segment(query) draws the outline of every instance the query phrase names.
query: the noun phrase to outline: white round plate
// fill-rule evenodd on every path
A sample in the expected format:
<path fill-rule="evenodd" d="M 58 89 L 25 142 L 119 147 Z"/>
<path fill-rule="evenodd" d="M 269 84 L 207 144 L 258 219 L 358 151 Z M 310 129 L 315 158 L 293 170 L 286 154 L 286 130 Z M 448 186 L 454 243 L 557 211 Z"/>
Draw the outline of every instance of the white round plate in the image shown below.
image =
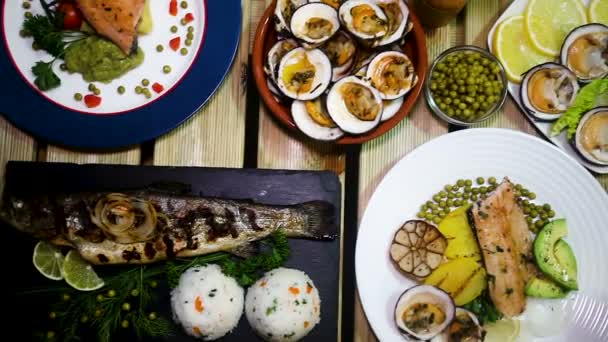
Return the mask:
<path fill-rule="evenodd" d="M 575 252 L 578 268 L 579 291 L 570 294 L 566 300 L 556 301 L 554 307 L 556 335 L 539 339 L 528 336 L 519 340 L 532 341 L 608 341 L 608 249 L 608 195 L 595 178 L 577 162 L 561 150 L 547 142 L 527 134 L 510 130 L 485 128 L 464 130 L 444 135 L 421 146 L 401 159 L 386 175 L 371 198 L 360 224 L 356 248 L 356 276 L 358 289 L 367 318 L 380 341 L 404 341 L 393 322 L 393 311 L 398 295 L 416 283 L 404 277 L 390 262 L 388 250 L 394 233 L 404 221 L 414 218 L 421 205 L 445 186 L 461 178 L 474 179 L 479 176 L 501 179 L 506 176 L 516 183 L 520 183 L 537 194 L 536 203 L 550 203 L 556 212 L 556 218 L 566 218 L 569 232 L 566 239 Z M 520 323 L 525 327 L 525 319 Z"/>
<path fill-rule="evenodd" d="M 11 60 L 25 81 L 43 97 L 60 106 L 74 111 L 92 114 L 116 114 L 134 110 L 149 104 L 172 90 L 186 74 L 196 59 L 202 45 L 206 27 L 206 10 L 204 0 L 188 1 L 188 9 L 179 8 L 177 17 L 169 14 L 169 1 L 148 0 L 153 26 L 151 33 L 138 36 L 138 45 L 144 53 L 144 60 L 141 65 L 108 83 L 85 81 L 81 74 L 68 72 L 60 70 L 60 64 L 64 61 L 58 61 L 53 64 L 53 69 L 62 82 L 59 87 L 42 92 L 34 84 L 35 77 L 30 69 L 39 61 L 49 62 L 54 58 L 44 50 L 36 51 L 32 49 L 33 38 L 19 36 L 25 19 L 24 14 L 28 11 L 35 15 L 45 15 L 40 1 L 30 1 L 31 8 L 27 10 L 21 7 L 21 2 L 16 2 L 9 6 L 9 0 L 5 4 L 4 17 L 0 22 L 4 22 L 5 38 Z M 88 83 L 94 83 L 101 92 L 102 102 L 98 107 L 88 108 L 83 101 L 74 100 L 74 93 L 89 94 Z M 152 96 L 149 100 L 142 94 L 135 94 L 135 87 L 140 86 L 143 79 L 149 79 Z M 180 38 L 180 47 L 188 50 L 187 55 L 182 55 L 179 50 L 175 51 L 170 48 L 169 41 L 175 38 Z M 194 29 L 192 46 L 185 46 L 187 30 L 191 25 Z M 183 26 L 179 21 L 189 13 L 193 15 L 194 21 Z M 157 82 L 165 88 L 162 92 L 157 93 L 151 89 L 151 85 Z M 117 91 L 118 86 L 125 86 L 126 92 L 121 96 Z M 170 73 L 164 73 L 163 68 L 166 64 L 172 68 Z M 179 30 L 173 34 L 170 29 L 171 26 L 176 26 Z M 157 45 L 162 45 L 164 49 L 161 53 L 156 50 Z"/>

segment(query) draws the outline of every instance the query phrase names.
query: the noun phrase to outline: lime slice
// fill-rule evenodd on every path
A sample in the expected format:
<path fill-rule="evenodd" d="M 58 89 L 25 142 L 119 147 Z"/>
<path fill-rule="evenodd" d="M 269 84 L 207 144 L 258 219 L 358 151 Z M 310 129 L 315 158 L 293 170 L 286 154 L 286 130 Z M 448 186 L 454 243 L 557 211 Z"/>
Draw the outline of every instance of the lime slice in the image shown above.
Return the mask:
<path fill-rule="evenodd" d="M 98 289 L 104 286 L 104 281 L 95 272 L 90 264 L 80 256 L 78 252 L 74 250 L 70 250 L 66 256 L 63 265 L 63 274 L 67 283 L 76 289 L 82 291 L 90 291 Z"/>
<path fill-rule="evenodd" d="M 35 267 L 41 274 L 50 279 L 55 280 L 59 280 L 63 279 L 62 268 L 64 261 L 64 257 L 60 250 L 55 246 L 43 241 L 39 241 L 35 246 L 33 256 L 33 263 Z"/>
<path fill-rule="evenodd" d="M 514 342 L 519 335 L 520 331 L 520 320 L 502 319 L 494 323 L 489 323 L 484 325 L 486 332 L 484 342 Z"/>
<path fill-rule="evenodd" d="M 524 16 L 515 16 L 506 19 L 499 24 L 496 29 L 493 38 L 493 52 L 504 66 L 507 75 L 510 81 L 518 83 L 522 81 L 522 74 L 534 66 L 543 63 L 551 61 L 551 57 L 546 56 L 540 53 L 534 48 L 524 32 Z"/>
<path fill-rule="evenodd" d="M 534 47 L 541 52 L 550 56 L 558 56 L 563 42 L 568 33 L 576 27 L 586 24 L 587 20 L 587 15 L 584 4 L 579 0 L 530 0 L 525 11 L 525 24 L 526 32 Z"/>
<path fill-rule="evenodd" d="M 605 24 L 603 25 L 608 25 L 608 0 L 592 0 L 588 8 L 588 16 L 589 22 L 600 23 Z"/>

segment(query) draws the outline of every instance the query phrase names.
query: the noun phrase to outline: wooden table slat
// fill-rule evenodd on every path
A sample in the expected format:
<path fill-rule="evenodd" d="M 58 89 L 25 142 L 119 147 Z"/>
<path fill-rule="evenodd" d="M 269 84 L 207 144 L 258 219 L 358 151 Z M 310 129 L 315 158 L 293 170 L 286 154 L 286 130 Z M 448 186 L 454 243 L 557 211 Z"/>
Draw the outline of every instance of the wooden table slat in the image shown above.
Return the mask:
<path fill-rule="evenodd" d="M 252 2 L 248 0 L 242 0 L 242 28 L 239 46 L 231 69 L 219 88 L 210 100 L 192 117 L 173 131 L 156 140 L 154 152 L 154 164 L 159 165 L 188 166 L 241 167 L 243 163 L 245 139 L 246 86 L 245 82 L 246 78 L 250 37 L 250 31 L 256 29 L 251 27 L 250 16 Z"/>
<path fill-rule="evenodd" d="M 139 146 L 124 150 L 109 152 L 87 152 L 68 149 L 52 145 L 47 146 L 46 161 L 51 162 L 67 162 L 83 164 L 89 163 L 110 164 L 139 164 L 141 152 Z"/>

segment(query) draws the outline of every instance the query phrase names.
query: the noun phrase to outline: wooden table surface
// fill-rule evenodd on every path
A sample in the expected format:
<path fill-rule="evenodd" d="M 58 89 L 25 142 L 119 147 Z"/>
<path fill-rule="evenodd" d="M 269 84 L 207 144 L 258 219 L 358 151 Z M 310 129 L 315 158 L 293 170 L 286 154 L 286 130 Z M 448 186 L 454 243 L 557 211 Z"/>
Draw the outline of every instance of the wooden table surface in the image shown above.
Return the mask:
<path fill-rule="evenodd" d="M 385 135 L 360 146 L 339 147 L 312 142 L 286 129 L 276 121 L 260 102 L 248 67 L 254 34 L 259 20 L 270 0 L 242 0 L 242 33 L 238 52 L 230 72 L 218 91 L 204 107 L 188 121 L 169 133 L 151 142 L 116 151 L 96 152 L 67 149 L 39 141 L 14 127 L 0 116 L 0 178 L 7 160 L 32 160 L 56 162 L 234 167 L 251 167 L 285 169 L 331 170 L 339 175 L 343 185 L 344 197 L 343 234 L 345 244 L 355 244 L 357 222 L 364 210 L 368 200 L 384 174 L 401 158 L 411 150 L 435 137 L 449 132 L 450 127 L 432 115 L 421 97 L 410 115 Z M 462 44 L 472 44 L 484 47 L 487 30 L 511 0 L 471 0 L 459 16 L 447 26 L 426 32 L 430 60 L 449 47 Z M 352 322 L 354 313 L 354 331 L 342 330 L 342 341 L 376 341 L 357 298 L 345 297 L 343 299 L 343 321 Z M 478 126 L 507 128 L 521 131 L 534 135 L 540 135 L 517 108 L 512 100 L 508 99 L 499 115 Z M 345 286 L 354 288 L 354 268 L 344 268 L 342 280 Z M 608 190 L 608 175 L 596 176 L 604 188 Z M 343 255 L 351 264 L 353 255 Z M 3 176 L 0 185 L 0 193 L 3 186 Z M 354 252 L 354 246 L 347 251 Z"/>

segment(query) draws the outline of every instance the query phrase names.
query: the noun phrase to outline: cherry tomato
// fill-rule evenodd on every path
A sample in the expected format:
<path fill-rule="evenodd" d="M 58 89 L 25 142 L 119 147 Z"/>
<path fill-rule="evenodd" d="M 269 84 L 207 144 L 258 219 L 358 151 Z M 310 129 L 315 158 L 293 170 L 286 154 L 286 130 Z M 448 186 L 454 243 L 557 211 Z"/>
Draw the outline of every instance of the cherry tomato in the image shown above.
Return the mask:
<path fill-rule="evenodd" d="M 63 15 L 63 28 L 67 30 L 79 30 L 81 26 L 83 19 L 81 12 L 77 8 L 73 2 L 69 1 L 63 1 L 58 5 L 57 11 Z"/>
<path fill-rule="evenodd" d="M 95 95 L 89 94 L 90 95 L 86 95 L 84 98 L 85 105 L 89 108 L 93 108 L 99 106 L 101 102 L 101 97 Z"/>
<path fill-rule="evenodd" d="M 179 49 L 181 41 L 180 37 L 176 37 L 172 39 L 171 39 L 169 43 L 170 46 L 172 50 L 176 51 Z"/>

